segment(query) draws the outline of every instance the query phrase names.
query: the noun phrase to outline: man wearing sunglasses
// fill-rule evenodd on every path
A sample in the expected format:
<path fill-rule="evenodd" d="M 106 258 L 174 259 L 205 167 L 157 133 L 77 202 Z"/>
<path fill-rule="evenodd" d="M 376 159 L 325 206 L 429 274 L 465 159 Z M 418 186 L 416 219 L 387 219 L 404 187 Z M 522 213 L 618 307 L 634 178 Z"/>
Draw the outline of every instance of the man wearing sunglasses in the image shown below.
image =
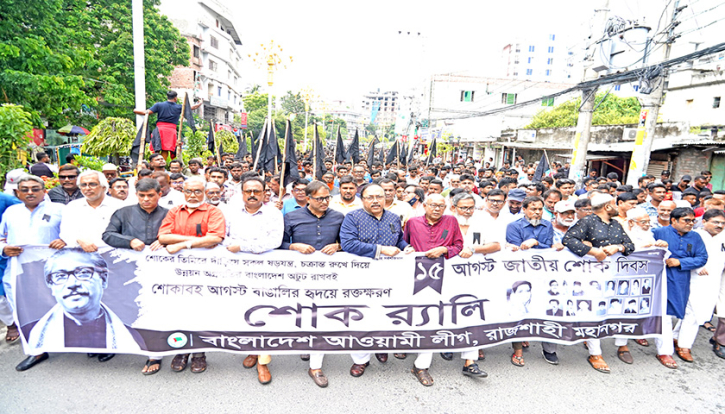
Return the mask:
<path fill-rule="evenodd" d="M 60 227 L 63 205 L 45 200 L 43 195 L 44 191 L 44 181 L 37 176 L 25 175 L 18 180 L 15 192 L 21 203 L 8 207 L 2 217 L 0 225 L 0 250 L 3 257 L 12 257 L 20 255 L 23 250 L 22 245 L 48 245 L 52 248 L 59 249 L 66 245 L 59 237 Z M 17 327 L 12 321 L 12 308 L 14 304 L 9 302 L 3 302 L 4 322 L 8 323 L 5 319 L 9 318 L 8 331 L 6 338 L 7 342 L 11 343 L 19 340 L 19 333 Z M 15 368 L 19 371 L 25 371 L 48 358 L 48 353 L 40 352 L 29 356 Z M 13 297 L 10 282 L 11 277 L 8 265 L 3 278 L 3 283 L 6 297 L 11 301 Z"/>
<path fill-rule="evenodd" d="M 284 234 L 281 247 L 283 249 L 294 250 L 303 254 L 310 254 L 319 251 L 327 255 L 331 255 L 341 250 L 339 239 L 339 231 L 344 218 L 344 214 L 329 208 L 331 198 L 329 188 L 325 183 L 318 181 L 313 181 L 305 187 L 307 206 L 290 212 L 284 216 Z M 328 380 L 322 371 L 323 353 L 314 353 L 310 355 L 302 355 L 302 360 L 310 360 L 308 374 L 321 389 L 328 386 Z"/>
<path fill-rule="evenodd" d="M 69 164 L 61 166 L 58 175 L 59 185 L 48 191 L 48 196 L 52 202 L 66 205 L 70 202 L 77 199 L 84 198 L 77 184 L 77 179 L 80 174 L 80 170 L 76 166 Z"/>

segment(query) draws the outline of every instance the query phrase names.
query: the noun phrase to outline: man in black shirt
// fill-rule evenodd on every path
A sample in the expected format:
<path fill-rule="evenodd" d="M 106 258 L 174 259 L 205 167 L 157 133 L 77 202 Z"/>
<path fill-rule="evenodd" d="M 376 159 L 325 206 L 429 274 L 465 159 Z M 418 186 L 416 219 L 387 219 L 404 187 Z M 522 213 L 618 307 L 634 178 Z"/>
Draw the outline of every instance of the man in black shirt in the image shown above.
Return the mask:
<path fill-rule="evenodd" d="M 71 164 L 67 164 L 60 167 L 58 176 L 59 184 L 48 192 L 48 196 L 52 202 L 66 205 L 71 201 L 82 198 L 84 197 L 78 186 L 77 180 L 80 173 L 79 168 Z"/>
<path fill-rule="evenodd" d="M 158 116 L 156 125 L 161 139 L 161 148 L 152 148 L 152 151 L 160 151 L 165 159 L 171 159 L 175 156 L 177 140 L 177 128 L 182 109 L 182 105 L 177 103 L 177 93 L 174 91 L 167 91 L 167 102 L 157 102 L 149 110 L 133 110 L 137 115 L 143 115 L 156 113 Z M 202 101 L 190 106 L 193 111 L 201 106 Z"/>
<path fill-rule="evenodd" d="M 136 195 L 138 199 L 138 204 L 124 207 L 117 210 L 112 216 L 108 226 L 102 236 L 103 241 L 112 247 L 130 249 L 141 251 L 148 245 L 152 252 L 163 247 L 158 240 L 158 233 L 163 220 L 167 216 L 168 210 L 158 205 L 161 194 L 161 186 L 157 180 L 150 178 L 142 178 L 136 185 Z M 145 375 L 151 375 L 157 373 L 161 366 L 161 359 L 155 359 L 150 356 L 141 372 Z"/>
<path fill-rule="evenodd" d="M 40 177 L 46 176 L 44 177 L 51 178 L 55 176 L 55 175 L 51 168 L 47 164 L 50 160 L 49 156 L 45 153 L 41 152 L 36 155 L 37 163 L 36 163 L 30 167 L 30 174 Z"/>

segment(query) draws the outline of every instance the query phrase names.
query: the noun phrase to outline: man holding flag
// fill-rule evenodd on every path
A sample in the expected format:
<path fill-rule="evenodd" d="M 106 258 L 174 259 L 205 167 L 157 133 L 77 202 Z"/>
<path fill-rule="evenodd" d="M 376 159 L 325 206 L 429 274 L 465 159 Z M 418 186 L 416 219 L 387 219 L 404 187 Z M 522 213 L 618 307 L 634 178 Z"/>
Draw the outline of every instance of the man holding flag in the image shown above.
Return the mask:
<path fill-rule="evenodd" d="M 140 115 L 149 115 L 155 113 L 158 115 L 157 126 L 161 140 L 161 148 L 151 149 L 155 152 L 160 150 L 165 159 L 175 159 L 177 140 L 177 129 L 182 110 L 182 105 L 178 104 L 177 92 L 171 90 L 167 92 L 167 101 L 155 103 L 149 110 L 134 110 L 134 113 Z M 189 105 L 188 98 L 185 103 L 185 118 L 193 120 L 191 111 L 198 108 L 202 105 L 201 101 L 193 105 Z"/>

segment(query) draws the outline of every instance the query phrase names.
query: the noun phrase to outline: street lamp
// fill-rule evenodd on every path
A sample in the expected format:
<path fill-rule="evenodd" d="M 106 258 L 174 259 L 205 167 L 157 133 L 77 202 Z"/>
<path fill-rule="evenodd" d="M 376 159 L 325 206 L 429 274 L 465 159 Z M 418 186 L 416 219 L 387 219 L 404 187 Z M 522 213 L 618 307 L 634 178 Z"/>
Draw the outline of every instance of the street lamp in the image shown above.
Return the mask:
<path fill-rule="evenodd" d="M 270 40 L 269 45 L 261 44 L 262 52 L 255 52 L 254 57 L 250 54 L 248 55 L 259 68 L 266 64 L 267 72 L 267 83 L 269 87 L 268 96 L 268 117 L 270 124 L 270 129 L 272 126 L 272 88 L 274 81 L 274 72 L 287 67 L 283 62 L 285 60 L 282 55 L 283 48 L 279 45 L 275 44 L 274 40 Z M 292 56 L 288 56 L 290 64 L 293 60 Z"/>

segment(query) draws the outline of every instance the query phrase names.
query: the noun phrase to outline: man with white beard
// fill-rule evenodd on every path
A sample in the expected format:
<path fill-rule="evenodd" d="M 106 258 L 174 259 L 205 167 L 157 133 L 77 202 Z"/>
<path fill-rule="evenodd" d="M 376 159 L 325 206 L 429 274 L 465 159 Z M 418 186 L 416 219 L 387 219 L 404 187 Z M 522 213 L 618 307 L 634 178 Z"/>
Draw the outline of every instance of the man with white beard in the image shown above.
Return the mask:
<path fill-rule="evenodd" d="M 554 243 L 552 247 L 559 251 L 563 249 L 564 247 L 562 240 L 566 232 L 576 221 L 576 209 L 574 203 L 570 200 L 563 200 L 555 203 L 555 216 L 552 222 L 554 230 L 554 234 L 553 239 Z"/>
<path fill-rule="evenodd" d="M 635 245 L 635 249 L 639 249 L 653 247 L 653 246 L 666 248 L 669 245 L 663 240 L 655 240 L 650 228 L 651 221 L 646 209 L 641 207 L 637 207 L 627 211 L 627 224 L 624 228 L 627 234 Z"/>
<path fill-rule="evenodd" d="M 700 325 L 711 320 L 712 312 L 716 305 L 721 288 L 722 273 L 725 266 L 725 235 L 722 231 L 725 226 L 725 212 L 717 209 L 706 210 L 702 217 L 703 229 L 693 230 L 700 235 L 705 244 L 708 254 L 708 260 L 704 267 L 691 271 L 690 292 L 683 320 L 679 320 L 673 331 L 673 336 L 675 344 L 675 352 L 683 361 L 694 362 L 691 352 Z"/>

